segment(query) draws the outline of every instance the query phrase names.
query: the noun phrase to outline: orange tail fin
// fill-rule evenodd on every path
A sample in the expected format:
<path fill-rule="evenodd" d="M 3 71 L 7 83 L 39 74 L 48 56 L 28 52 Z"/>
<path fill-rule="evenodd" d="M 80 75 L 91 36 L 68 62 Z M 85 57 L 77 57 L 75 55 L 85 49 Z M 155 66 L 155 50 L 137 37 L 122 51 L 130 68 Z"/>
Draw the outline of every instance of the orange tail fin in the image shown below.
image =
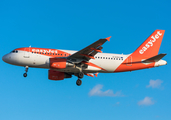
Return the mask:
<path fill-rule="evenodd" d="M 133 52 L 131 56 L 139 59 L 146 59 L 157 55 L 159 51 L 160 46 L 164 35 L 165 30 L 155 30 L 140 46 Z"/>

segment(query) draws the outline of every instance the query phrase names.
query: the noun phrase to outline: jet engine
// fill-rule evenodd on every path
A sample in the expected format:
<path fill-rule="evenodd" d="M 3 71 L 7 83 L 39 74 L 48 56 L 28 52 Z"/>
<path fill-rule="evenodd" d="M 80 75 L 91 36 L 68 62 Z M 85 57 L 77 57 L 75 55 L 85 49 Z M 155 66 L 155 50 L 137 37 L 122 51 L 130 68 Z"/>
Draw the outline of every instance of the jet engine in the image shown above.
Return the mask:
<path fill-rule="evenodd" d="M 59 69 L 64 69 L 68 67 L 74 67 L 74 64 L 67 62 L 67 59 L 59 58 L 50 58 L 50 68 Z"/>
<path fill-rule="evenodd" d="M 72 76 L 71 75 L 66 73 L 53 70 L 49 70 L 48 73 L 48 79 L 53 80 L 63 80 L 65 78 L 71 78 Z"/>

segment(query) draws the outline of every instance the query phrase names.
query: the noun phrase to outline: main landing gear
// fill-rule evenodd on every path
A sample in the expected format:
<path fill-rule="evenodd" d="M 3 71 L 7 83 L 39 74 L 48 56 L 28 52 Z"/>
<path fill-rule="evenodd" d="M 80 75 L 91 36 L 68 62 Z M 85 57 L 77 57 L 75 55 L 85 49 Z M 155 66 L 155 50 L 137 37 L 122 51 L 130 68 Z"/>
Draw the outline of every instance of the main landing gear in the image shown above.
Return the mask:
<path fill-rule="evenodd" d="M 77 86 L 80 86 L 82 83 L 83 82 L 79 79 L 84 77 L 84 73 L 83 72 L 79 72 L 77 75 L 78 79 L 76 82 Z"/>
<path fill-rule="evenodd" d="M 82 82 L 79 78 L 76 82 L 77 86 L 79 86 L 83 83 Z"/>
<path fill-rule="evenodd" d="M 25 73 L 22 75 L 25 77 L 27 77 L 28 68 L 30 67 L 26 66 L 25 69 Z"/>

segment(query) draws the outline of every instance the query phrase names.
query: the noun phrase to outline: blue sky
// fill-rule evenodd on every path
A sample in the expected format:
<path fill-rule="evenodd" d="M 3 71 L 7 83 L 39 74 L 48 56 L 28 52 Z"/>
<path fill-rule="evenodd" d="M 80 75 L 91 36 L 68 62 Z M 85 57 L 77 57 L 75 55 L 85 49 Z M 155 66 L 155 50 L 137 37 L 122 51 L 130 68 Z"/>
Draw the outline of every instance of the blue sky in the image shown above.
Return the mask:
<path fill-rule="evenodd" d="M 79 87 L 75 85 L 76 77 L 62 81 L 52 81 L 48 80 L 48 70 L 31 68 L 29 70 L 27 79 L 23 77 L 24 67 L 13 66 L 0 61 L 1 68 L 0 77 L 0 120 L 52 120 L 61 119 L 66 120 L 70 119 L 79 120 L 91 120 L 95 119 L 100 120 L 112 120 L 116 119 L 125 120 L 171 120 L 171 111 L 171 91 L 170 58 L 171 50 L 170 52 L 171 15 L 170 17 L 171 9 L 170 7 L 171 3 L 169 0 L 148 0 L 140 1 L 134 0 L 130 1 L 124 0 L 119 1 L 105 0 L 106 1 L 98 0 L 88 0 L 84 1 L 74 0 L 70 1 L 66 0 L 61 1 L 43 0 L 14 0 L 16 1 L 9 0 L 7 1 L 0 1 L 0 38 L 1 42 L 0 53 L 0 57 L 16 48 L 32 46 L 32 47 L 53 48 L 60 49 L 79 50 L 101 38 L 112 37 L 110 42 L 106 42 L 103 46 L 103 52 L 110 53 L 123 53 L 128 54 L 134 51 L 154 30 L 159 29 L 165 30 L 165 34 L 161 46 L 159 53 L 168 53 L 163 59 L 168 61 L 168 65 L 155 68 L 131 72 L 107 74 L 99 74 L 97 78 L 84 77 L 83 84 Z"/>

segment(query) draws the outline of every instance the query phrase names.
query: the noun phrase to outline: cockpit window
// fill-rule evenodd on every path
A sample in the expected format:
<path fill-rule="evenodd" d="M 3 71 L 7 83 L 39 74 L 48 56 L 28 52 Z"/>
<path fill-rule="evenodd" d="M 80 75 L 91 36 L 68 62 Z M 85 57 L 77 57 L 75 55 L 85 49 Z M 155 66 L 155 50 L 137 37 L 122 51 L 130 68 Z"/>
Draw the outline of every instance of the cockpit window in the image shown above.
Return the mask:
<path fill-rule="evenodd" d="M 13 50 L 13 51 L 10 52 L 12 53 L 18 53 L 18 51 L 17 50 Z"/>

